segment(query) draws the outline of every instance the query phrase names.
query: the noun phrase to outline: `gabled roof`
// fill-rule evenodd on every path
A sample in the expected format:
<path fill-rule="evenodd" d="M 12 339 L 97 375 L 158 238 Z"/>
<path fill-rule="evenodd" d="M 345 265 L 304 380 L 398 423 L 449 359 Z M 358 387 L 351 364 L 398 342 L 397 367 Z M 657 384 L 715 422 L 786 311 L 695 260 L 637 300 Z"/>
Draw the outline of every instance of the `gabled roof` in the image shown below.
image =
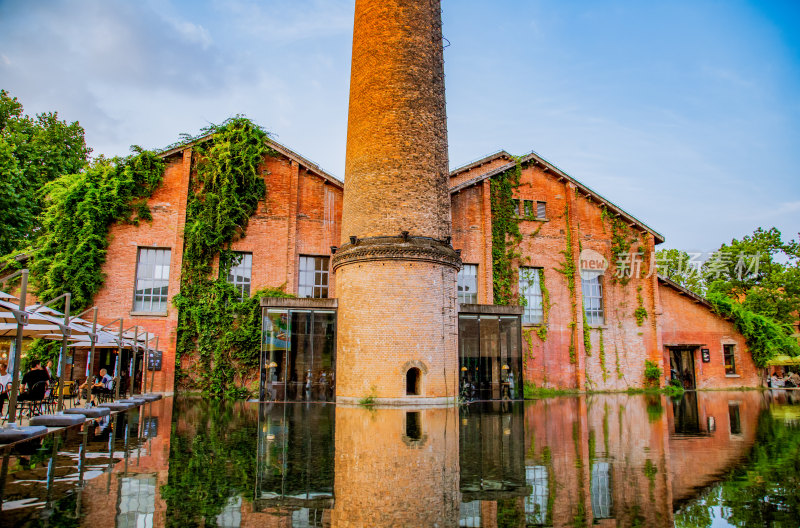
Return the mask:
<path fill-rule="evenodd" d="M 513 160 L 513 156 L 506 151 L 501 149 L 501 150 L 479 159 L 453 169 L 450 173 L 450 177 L 453 177 L 461 173 L 478 167 L 497 159 L 502 159 Z"/>
<path fill-rule="evenodd" d="M 665 239 L 663 235 L 654 230 L 647 225 L 612 202 L 566 173 L 533 151 L 519 158 L 521 165 L 530 164 L 541 166 L 546 172 L 550 172 L 561 181 L 566 180 L 575 185 L 579 192 L 589 199 L 605 206 L 608 211 L 623 218 L 631 224 L 637 226 L 653 235 L 656 244 L 664 243 Z M 455 169 L 450 173 L 450 177 L 500 158 L 509 158 L 510 162 L 491 170 L 490 170 L 450 188 L 450 194 L 455 193 L 472 186 L 486 179 L 513 169 L 516 165 L 514 158 L 502 149 L 496 153 L 476 161 Z"/>
<path fill-rule="evenodd" d="M 673 289 L 680 294 L 688 297 L 694 301 L 703 305 L 710 309 L 713 309 L 712 305 L 707 299 L 672 280 L 659 274 L 658 277 L 658 282 Z"/>
<path fill-rule="evenodd" d="M 300 155 L 287 147 L 268 137 L 267 142 L 271 148 L 307 169 L 311 172 L 321 177 L 330 183 L 342 189 L 345 186 L 343 181 L 330 174 L 325 171 L 317 164 Z M 197 137 L 176 146 L 171 146 L 159 152 L 160 157 L 167 157 L 178 153 L 196 144 L 210 139 L 213 134 L 210 133 L 202 136 Z"/>

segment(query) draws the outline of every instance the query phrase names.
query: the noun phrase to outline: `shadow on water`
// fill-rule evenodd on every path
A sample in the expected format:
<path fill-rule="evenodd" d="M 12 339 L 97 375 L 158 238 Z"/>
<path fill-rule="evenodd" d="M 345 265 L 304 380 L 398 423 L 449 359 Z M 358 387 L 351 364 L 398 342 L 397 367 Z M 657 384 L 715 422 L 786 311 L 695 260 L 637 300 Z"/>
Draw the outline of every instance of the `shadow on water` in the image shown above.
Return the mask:
<path fill-rule="evenodd" d="M 0 524 L 18 526 L 216 526 L 220 527 L 267 526 L 297 527 L 386 526 L 492 527 L 569 526 L 797 526 L 800 507 L 800 400 L 796 392 L 690 392 L 675 401 L 661 395 L 604 394 L 523 402 L 484 402 L 452 409 L 370 409 L 319 403 L 270 404 L 209 402 L 190 398 L 169 398 L 88 427 L 74 428 L 3 451 L 8 476 L 3 483 L 3 509 Z"/>

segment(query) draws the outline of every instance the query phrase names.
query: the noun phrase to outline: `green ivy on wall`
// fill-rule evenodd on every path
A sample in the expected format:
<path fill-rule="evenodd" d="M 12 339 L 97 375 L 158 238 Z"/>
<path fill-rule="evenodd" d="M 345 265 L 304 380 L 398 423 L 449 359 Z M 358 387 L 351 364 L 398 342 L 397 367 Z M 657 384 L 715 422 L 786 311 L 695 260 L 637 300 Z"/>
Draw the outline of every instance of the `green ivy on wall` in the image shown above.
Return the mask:
<path fill-rule="evenodd" d="M 261 327 L 260 298 L 268 296 L 290 297 L 280 289 L 269 289 L 256 292 L 252 297 L 241 299 L 240 291 L 227 281 L 228 271 L 237 263 L 237 255 L 229 249 L 232 242 L 243 236 L 250 217 L 256 212 L 259 201 L 266 198 L 266 187 L 260 168 L 265 156 L 276 155 L 266 144 L 267 133 L 244 117 L 237 117 L 203 131 L 212 134 L 211 139 L 195 144 L 194 171 L 189 191 L 185 229 L 181 289 L 172 301 L 179 310 L 177 360 L 180 369 L 181 358 L 187 358 L 187 368 L 176 373 L 176 379 L 187 388 L 197 389 L 211 397 L 245 397 L 248 393 L 247 384 L 254 381 L 258 373 Z M 219 254 L 219 275 L 212 277 L 213 261 Z"/>
<path fill-rule="evenodd" d="M 604 337 L 603 328 L 598 328 L 599 336 L 599 360 L 602 373 L 603 381 L 607 381 L 608 377 L 608 374 L 606 366 L 606 362 L 604 341 Z"/>
<path fill-rule="evenodd" d="M 550 294 L 545 281 L 544 268 L 538 268 L 539 277 L 539 281 L 542 298 L 543 319 L 541 325 L 537 328 L 536 332 L 541 341 L 543 342 L 547 341 L 549 319 L 550 303 Z"/>
<path fill-rule="evenodd" d="M 762 315 L 754 313 L 723 294 L 715 292 L 709 292 L 707 299 L 716 313 L 731 320 L 737 328 L 744 336 L 751 354 L 757 366 L 763 368 L 771 358 L 782 353 L 792 356 L 800 356 L 800 345 L 795 337 L 791 336 L 792 331 L 791 326 L 781 324 Z"/>
<path fill-rule="evenodd" d="M 61 176 L 44 186 L 44 209 L 40 217 L 41 228 L 29 248 L 20 251 L 29 255 L 27 263 L 31 273 L 31 281 L 37 296 L 45 301 L 71 291 L 71 310 L 76 313 L 90 306 L 93 298 L 103 285 L 105 278 L 101 271 L 106 259 L 109 228 L 115 222 L 121 221 L 136 224 L 142 220 L 151 221 L 147 199 L 162 181 L 164 163 L 155 153 L 134 147 L 134 154 L 124 158 L 98 159 L 85 171 Z M 7 261 L 14 261 L 13 254 Z"/>
<path fill-rule="evenodd" d="M 565 220 L 565 250 L 561 251 L 564 258 L 560 268 L 555 269 L 565 277 L 570 295 L 571 311 L 572 320 L 568 324 L 570 331 L 570 340 L 569 351 L 570 363 L 576 363 L 575 330 L 577 326 L 577 300 L 575 275 L 577 269 L 574 257 L 573 238 L 569 207 L 565 206 L 564 214 L 562 215 Z"/>
<path fill-rule="evenodd" d="M 637 326 L 643 326 L 644 320 L 648 317 L 648 313 L 644 306 L 644 300 L 642 294 L 642 287 L 638 285 L 637 290 L 637 297 L 638 307 L 634 311 L 634 316 L 636 320 Z"/>
<path fill-rule="evenodd" d="M 512 192 L 520 185 L 521 165 L 519 158 L 515 158 L 515 168 L 493 177 L 490 181 L 491 197 L 490 201 L 492 218 L 492 257 L 494 302 L 498 305 L 509 305 L 516 296 L 515 275 L 512 265 L 513 260 L 519 256 L 518 246 L 522 239 L 519 227 L 520 220 L 515 213 L 515 205 Z"/>

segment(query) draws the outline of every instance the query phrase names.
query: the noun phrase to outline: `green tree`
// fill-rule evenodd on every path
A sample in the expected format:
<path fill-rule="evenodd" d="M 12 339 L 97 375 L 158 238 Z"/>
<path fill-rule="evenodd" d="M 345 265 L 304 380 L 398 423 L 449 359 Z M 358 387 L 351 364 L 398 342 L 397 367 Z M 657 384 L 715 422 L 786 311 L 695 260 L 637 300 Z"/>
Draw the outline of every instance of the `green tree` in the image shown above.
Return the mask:
<path fill-rule="evenodd" d="M 734 239 L 728 244 L 723 244 L 703 266 L 704 280 L 709 291 L 721 293 L 741 303 L 743 307 L 755 313 L 760 314 L 785 324 L 796 324 L 800 307 L 800 246 L 796 240 L 784 241 L 780 231 L 773 227 L 767 230 L 760 228 L 740 240 Z"/>
<path fill-rule="evenodd" d="M 658 271 L 659 275 L 671 280 L 684 287 L 696 293 L 701 295 L 705 292 L 705 288 L 702 276 L 698 265 L 693 265 L 691 257 L 688 253 L 677 249 L 661 249 L 656 252 L 656 261 L 658 264 Z"/>
<path fill-rule="evenodd" d="M 37 218 L 43 207 L 42 187 L 62 175 L 76 173 L 86 167 L 90 149 L 85 145 L 84 130 L 77 122 L 69 123 L 58 119 L 58 114 L 50 112 L 38 114 L 34 117 L 23 115 L 23 106 L 15 97 L 11 97 L 6 90 L 0 90 L 0 255 L 4 255 L 20 247 L 39 227 Z"/>

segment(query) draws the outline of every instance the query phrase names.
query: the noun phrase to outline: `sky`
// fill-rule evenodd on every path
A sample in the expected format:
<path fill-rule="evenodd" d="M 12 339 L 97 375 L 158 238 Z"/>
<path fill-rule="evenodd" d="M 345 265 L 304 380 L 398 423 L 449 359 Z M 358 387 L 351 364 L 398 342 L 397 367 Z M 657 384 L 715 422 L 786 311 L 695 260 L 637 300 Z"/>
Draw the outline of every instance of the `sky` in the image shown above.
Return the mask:
<path fill-rule="evenodd" d="M 502 149 L 514 154 L 536 152 L 667 237 L 665 246 L 706 253 L 761 226 L 779 228 L 786 238 L 797 238 L 800 230 L 800 2 L 716 0 L 639 1 L 635 0 L 442 0 L 450 164 L 454 168 Z M 178 140 L 181 133 L 196 134 L 205 126 L 242 113 L 269 131 L 275 139 L 343 179 L 354 0 L 0 0 L 0 86 L 18 98 L 29 114 L 57 110 L 62 119 L 81 122 L 94 155 L 126 155 L 131 144 L 160 149 Z"/>

